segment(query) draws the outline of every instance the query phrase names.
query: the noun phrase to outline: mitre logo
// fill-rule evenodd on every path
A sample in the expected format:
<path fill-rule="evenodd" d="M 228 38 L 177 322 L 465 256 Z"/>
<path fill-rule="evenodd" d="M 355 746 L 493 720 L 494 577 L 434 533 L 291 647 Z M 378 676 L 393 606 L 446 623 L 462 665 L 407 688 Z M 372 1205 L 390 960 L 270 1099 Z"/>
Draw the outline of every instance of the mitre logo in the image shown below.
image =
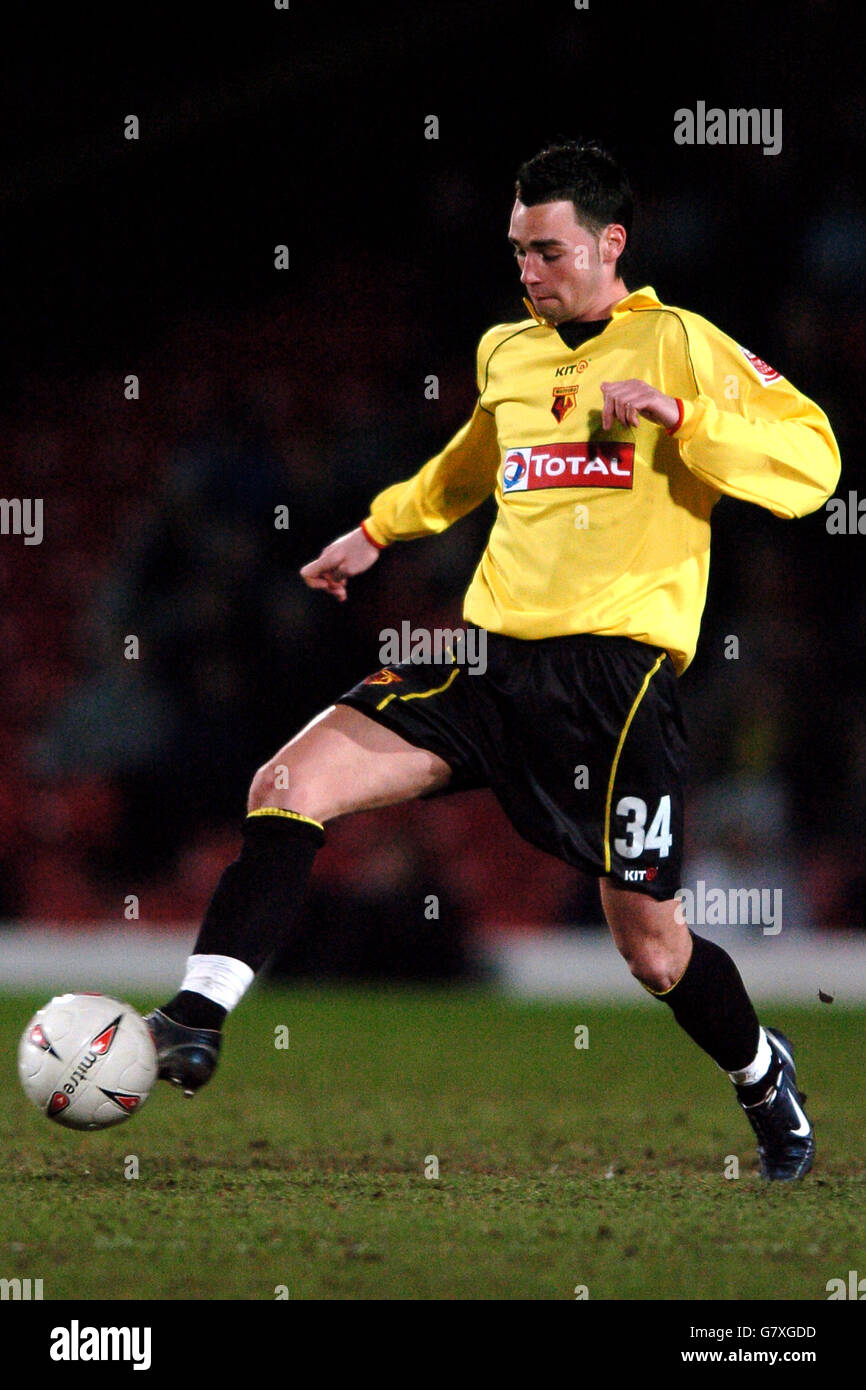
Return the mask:
<path fill-rule="evenodd" d="M 557 487 L 582 487 L 632 489 L 633 483 L 634 445 L 629 443 L 595 441 L 575 444 L 562 443 L 506 449 L 503 456 L 502 490 L 505 495 L 520 491 L 546 489 Z"/>

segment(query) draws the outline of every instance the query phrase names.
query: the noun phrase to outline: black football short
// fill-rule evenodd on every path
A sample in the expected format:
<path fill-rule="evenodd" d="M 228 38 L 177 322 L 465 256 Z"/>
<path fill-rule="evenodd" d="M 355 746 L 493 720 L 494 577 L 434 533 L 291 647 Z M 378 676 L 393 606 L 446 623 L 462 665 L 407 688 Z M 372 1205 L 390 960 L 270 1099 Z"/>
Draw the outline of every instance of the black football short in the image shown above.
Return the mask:
<path fill-rule="evenodd" d="M 339 698 L 416 745 L 436 753 L 452 767 L 453 777 L 440 795 L 486 786 L 493 791 L 512 824 L 525 839 L 578 868 L 659 900 L 672 898 L 681 885 L 684 788 L 687 744 L 673 662 L 664 650 L 627 638 L 576 634 L 528 641 L 474 629 L 455 647 L 424 664 L 409 662 L 383 667 Z"/>

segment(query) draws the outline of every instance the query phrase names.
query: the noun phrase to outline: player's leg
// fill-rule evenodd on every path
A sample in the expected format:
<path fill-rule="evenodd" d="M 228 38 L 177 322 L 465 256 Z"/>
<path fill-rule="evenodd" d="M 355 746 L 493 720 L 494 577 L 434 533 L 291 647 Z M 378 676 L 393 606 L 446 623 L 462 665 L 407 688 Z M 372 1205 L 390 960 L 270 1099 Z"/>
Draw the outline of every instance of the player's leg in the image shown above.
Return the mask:
<path fill-rule="evenodd" d="M 738 1099 L 758 1137 L 762 1173 L 766 1178 L 789 1180 L 802 1176 L 812 1165 L 815 1144 L 812 1129 L 802 1109 L 803 1097 L 798 1090 L 790 1042 L 775 1030 L 762 1028 L 735 963 L 723 948 L 689 931 L 677 899 L 660 901 L 601 879 L 602 903 L 616 946 L 643 987 L 669 1005 L 678 1024 L 734 1081 Z"/>
<path fill-rule="evenodd" d="M 508 711 L 498 725 L 498 754 L 489 781 L 513 825 L 530 841 L 601 878 L 603 907 L 616 942 L 638 980 L 670 1006 L 679 1025 L 729 1073 L 758 1138 L 763 1170 L 768 1177 L 798 1177 L 810 1166 L 814 1140 L 800 1106 L 789 1045 L 782 1035 L 761 1028 L 736 966 L 722 947 L 692 935 L 678 912 L 677 890 L 681 883 L 687 741 L 673 662 L 661 649 L 626 639 L 582 634 L 549 642 L 494 638 L 488 642 L 488 687 Z"/>
<path fill-rule="evenodd" d="M 280 941 L 292 928 L 318 850 L 324 842 L 324 824 L 336 816 L 397 803 L 445 787 L 451 778 L 451 768 L 440 756 L 412 744 L 356 709 L 340 703 L 319 715 L 257 772 L 251 785 L 240 856 L 224 870 L 204 917 L 179 993 L 167 1004 L 147 1017 L 161 1056 L 162 1074 L 191 1093 L 209 1079 L 216 1065 L 222 1023 Z"/>
<path fill-rule="evenodd" d="M 409 742 L 356 709 L 339 703 L 317 716 L 255 773 L 249 793 L 248 813 L 268 808 L 290 809 L 321 824 L 350 812 L 391 805 L 443 787 L 451 778 L 451 768 L 442 758 Z"/>
<path fill-rule="evenodd" d="M 746 1071 L 755 1059 L 761 1045 L 759 1021 L 736 966 L 727 952 L 712 942 L 693 936 L 686 924 L 678 900 L 660 900 L 616 885 L 611 879 L 600 880 L 602 906 L 617 948 L 635 976 L 651 994 L 666 1001 L 683 1029 L 728 1073 Z M 769 1047 L 764 1047 L 761 1058 L 765 1072 L 770 1060 Z"/>

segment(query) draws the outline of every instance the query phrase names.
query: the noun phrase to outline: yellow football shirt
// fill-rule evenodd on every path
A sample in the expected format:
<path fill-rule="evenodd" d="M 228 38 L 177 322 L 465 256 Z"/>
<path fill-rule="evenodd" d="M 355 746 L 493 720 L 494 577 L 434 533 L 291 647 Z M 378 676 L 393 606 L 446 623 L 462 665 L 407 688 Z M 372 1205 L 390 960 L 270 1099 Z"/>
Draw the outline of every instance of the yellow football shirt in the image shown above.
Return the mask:
<path fill-rule="evenodd" d="M 839 449 L 825 414 L 778 373 L 698 314 L 661 304 L 651 286 L 620 299 L 603 330 L 571 350 L 553 327 L 538 317 L 496 326 L 482 336 L 477 353 L 478 402 L 468 423 L 411 478 L 388 487 L 373 500 L 364 528 L 380 546 L 440 532 L 494 493 L 497 518 L 464 600 L 463 618 L 492 632 L 528 639 L 575 633 L 622 635 L 667 649 L 680 673 L 693 658 L 707 589 L 711 511 L 723 493 L 760 505 L 787 519 L 814 511 L 833 493 L 840 473 Z M 670 432 L 642 418 L 637 427 L 601 428 L 602 383 L 637 378 L 682 401 L 681 422 Z"/>

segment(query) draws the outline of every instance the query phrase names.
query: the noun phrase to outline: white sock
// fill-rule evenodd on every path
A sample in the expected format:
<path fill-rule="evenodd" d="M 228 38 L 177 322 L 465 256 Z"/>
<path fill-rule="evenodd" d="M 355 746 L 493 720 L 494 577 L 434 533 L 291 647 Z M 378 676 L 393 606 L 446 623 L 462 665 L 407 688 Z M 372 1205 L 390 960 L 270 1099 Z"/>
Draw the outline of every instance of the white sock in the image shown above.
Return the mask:
<path fill-rule="evenodd" d="M 189 957 L 181 989 L 198 993 L 230 1012 L 238 1003 L 254 979 L 254 972 L 251 967 L 239 960 L 228 956 L 216 954 L 195 954 Z"/>
<path fill-rule="evenodd" d="M 728 1074 L 732 1082 L 737 1085 L 749 1085 L 760 1081 L 768 1072 L 772 1062 L 772 1050 L 764 1029 L 760 1027 L 758 1050 L 755 1058 L 749 1066 L 740 1071 L 729 1072 Z"/>

